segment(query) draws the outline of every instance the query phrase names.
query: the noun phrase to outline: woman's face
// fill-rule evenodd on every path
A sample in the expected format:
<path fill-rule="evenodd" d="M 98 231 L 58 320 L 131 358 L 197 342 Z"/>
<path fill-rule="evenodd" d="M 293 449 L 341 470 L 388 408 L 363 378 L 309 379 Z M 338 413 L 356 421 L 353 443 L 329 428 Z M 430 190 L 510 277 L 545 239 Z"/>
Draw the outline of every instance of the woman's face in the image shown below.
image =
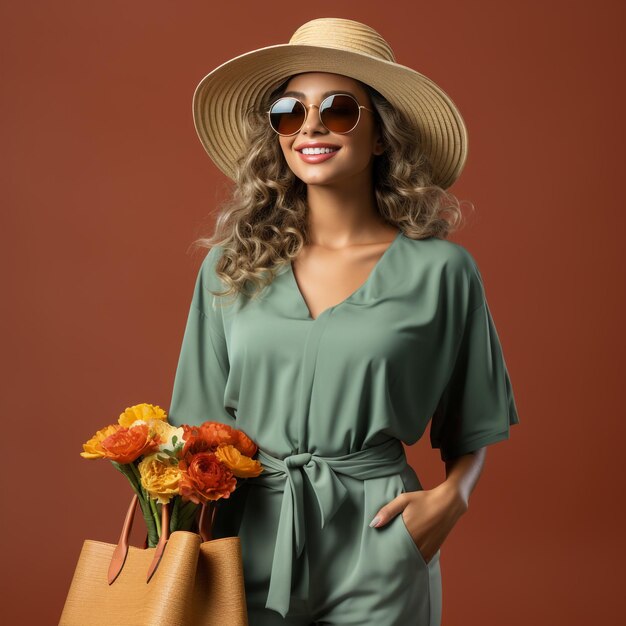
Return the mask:
<path fill-rule="evenodd" d="M 352 94 L 359 104 L 373 110 L 372 102 L 367 92 L 358 81 L 338 74 L 318 72 L 308 72 L 293 77 L 287 85 L 283 95 L 291 95 L 302 101 L 308 112 L 305 122 L 299 132 L 291 136 L 277 136 L 288 166 L 297 177 L 307 184 L 322 185 L 332 185 L 371 177 L 371 165 L 374 155 L 382 154 L 383 148 L 376 126 L 373 113 L 362 109 L 360 118 L 356 127 L 346 134 L 334 133 L 326 129 L 320 120 L 318 107 L 329 91 Z M 304 147 L 317 141 L 338 148 L 331 157 L 319 162 L 307 162 L 300 150 Z M 315 107 L 308 106 L 315 103 Z"/>

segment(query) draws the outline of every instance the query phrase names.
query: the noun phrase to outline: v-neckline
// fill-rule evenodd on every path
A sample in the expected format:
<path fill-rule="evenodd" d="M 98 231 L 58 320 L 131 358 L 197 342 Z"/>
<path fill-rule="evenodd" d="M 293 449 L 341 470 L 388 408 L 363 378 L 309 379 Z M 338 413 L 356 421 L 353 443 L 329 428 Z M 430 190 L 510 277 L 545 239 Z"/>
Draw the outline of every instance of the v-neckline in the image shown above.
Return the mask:
<path fill-rule="evenodd" d="M 387 256 L 401 238 L 403 230 L 399 230 L 394 238 L 377 261 L 370 272 L 365 281 L 350 294 L 340 302 L 325 309 L 316 317 L 313 317 L 304 297 L 297 282 L 293 268 L 293 263 L 289 261 L 287 269 L 300 302 L 307 314 L 307 321 L 315 322 L 337 308 L 347 303 L 364 290 L 373 280 Z"/>

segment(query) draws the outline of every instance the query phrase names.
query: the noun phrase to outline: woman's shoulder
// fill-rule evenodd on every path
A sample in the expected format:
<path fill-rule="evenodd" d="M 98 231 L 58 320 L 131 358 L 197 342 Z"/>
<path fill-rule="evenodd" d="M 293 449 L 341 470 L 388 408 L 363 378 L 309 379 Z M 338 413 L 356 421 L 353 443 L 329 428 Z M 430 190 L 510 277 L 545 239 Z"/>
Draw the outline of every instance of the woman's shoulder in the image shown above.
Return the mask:
<path fill-rule="evenodd" d="M 204 284 L 211 289 L 221 288 L 221 282 L 216 273 L 216 266 L 224 251 L 224 247 L 218 244 L 215 244 L 206 252 L 200 268 L 200 272 Z"/>
<path fill-rule="evenodd" d="M 402 260 L 404 266 L 410 268 L 408 276 L 414 275 L 419 285 L 423 285 L 423 281 L 436 283 L 440 289 L 444 289 L 454 304 L 461 310 L 472 310 L 485 301 L 484 288 L 481 275 L 476 261 L 471 253 L 461 244 L 445 239 L 433 237 L 422 239 L 413 239 L 407 238 L 407 257 Z"/>
<path fill-rule="evenodd" d="M 437 266 L 453 274 L 479 274 L 477 262 L 469 250 L 459 243 L 446 239 L 435 237 L 433 236 L 421 239 L 413 239 L 405 235 L 404 237 L 408 244 L 407 249 L 409 253 L 418 257 L 421 263 Z"/>
<path fill-rule="evenodd" d="M 224 251 L 224 247 L 219 244 L 213 244 L 208 250 L 204 259 L 203 264 L 215 264 L 220 258 Z"/>

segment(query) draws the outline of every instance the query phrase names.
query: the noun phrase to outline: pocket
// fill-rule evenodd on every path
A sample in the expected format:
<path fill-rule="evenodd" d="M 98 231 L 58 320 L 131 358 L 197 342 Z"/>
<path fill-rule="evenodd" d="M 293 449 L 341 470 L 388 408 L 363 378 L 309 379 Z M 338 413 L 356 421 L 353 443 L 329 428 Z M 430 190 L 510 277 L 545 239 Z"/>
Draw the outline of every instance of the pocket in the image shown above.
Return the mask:
<path fill-rule="evenodd" d="M 425 567 L 430 567 L 440 558 L 440 549 L 438 549 L 431 559 L 427 563 L 426 561 L 410 533 L 403 516 L 403 511 L 397 516 L 401 518 L 400 524 L 402 527 L 403 534 L 408 541 L 421 564 Z M 422 489 L 421 484 L 417 483 L 420 487 L 417 489 L 411 489 L 407 488 L 406 481 L 410 479 L 404 474 L 400 474 L 401 490 L 402 493 L 408 493 L 412 491 L 417 491 Z"/>
<path fill-rule="evenodd" d="M 417 555 L 418 559 L 424 567 L 428 567 L 429 564 L 433 559 L 427 563 L 409 531 L 404 520 L 403 513 L 402 511 L 397 517 L 399 517 L 400 521 L 399 525 L 402 527 L 402 531 L 405 538 L 410 544 L 412 549 L 415 553 Z"/>

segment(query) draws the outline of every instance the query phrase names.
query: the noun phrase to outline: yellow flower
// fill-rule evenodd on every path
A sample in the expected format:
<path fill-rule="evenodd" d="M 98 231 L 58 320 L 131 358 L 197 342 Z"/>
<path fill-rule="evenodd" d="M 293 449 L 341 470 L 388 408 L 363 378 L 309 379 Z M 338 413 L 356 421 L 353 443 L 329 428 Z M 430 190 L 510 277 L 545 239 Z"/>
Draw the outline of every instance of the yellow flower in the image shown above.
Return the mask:
<path fill-rule="evenodd" d="M 242 454 L 235 446 L 229 444 L 225 445 L 219 445 L 214 453 L 220 461 L 230 469 L 234 476 L 242 478 L 251 477 L 255 477 L 262 473 L 263 468 L 260 462 Z"/>
<path fill-rule="evenodd" d="M 178 447 L 182 449 L 184 442 L 183 437 L 184 433 L 184 429 L 181 427 L 178 428 L 164 421 L 152 420 L 150 423 L 161 439 L 160 451 L 173 451 Z M 174 437 L 176 437 L 176 442 L 172 441 Z"/>
<path fill-rule="evenodd" d="M 153 499 L 157 499 L 160 504 L 168 504 L 172 496 L 178 495 L 181 472 L 177 465 L 172 465 L 165 457 L 161 457 L 156 453 L 146 456 L 138 465 L 142 485 Z"/>
<path fill-rule="evenodd" d="M 100 444 L 105 438 L 114 433 L 121 427 L 117 424 L 113 424 L 97 431 L 95 435 L 85 443 L 83 445 L 83 450 L 85 450 L 79 454 L 84 458 L 89 459 L 97 459 L 105 457 L 105 452 Z"/>
<path fill-rule="evenodd" d="M 167 415 L 165 411 L 158 406 L 144 403 L 124 409 L 126 410 L 119 416 L 118 422 L 121 426 L 130 427 L 135 421 L 140 420 L 147 422 L 151 420 L 156 420 L 167 421 Z"/>

